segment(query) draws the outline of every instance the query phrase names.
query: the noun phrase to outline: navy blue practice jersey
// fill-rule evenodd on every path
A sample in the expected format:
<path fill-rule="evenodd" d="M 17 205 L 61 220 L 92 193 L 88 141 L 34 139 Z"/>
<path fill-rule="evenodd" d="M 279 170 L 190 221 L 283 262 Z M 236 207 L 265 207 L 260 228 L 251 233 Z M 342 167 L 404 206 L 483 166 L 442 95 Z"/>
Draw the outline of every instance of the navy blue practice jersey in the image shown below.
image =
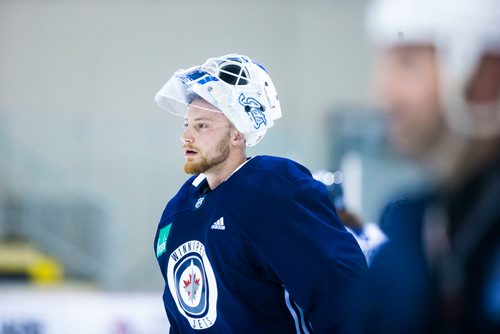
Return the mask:
<path fill-rule="evenodd" d="M 287 159 L 265 156 L 258 156 L 249 160 L 214 190 L 210 190 L 206 180 L 202 174 L 190 178 L 167 205 L 161 218 L 154 242 L 155 253 L 166 285 L 163 297 L 165 307 L 171 326 L 171 333 L 319 333 L 352 333 L 362 330 L 361 315 L 364 309 L 362 304 L 367 267 L 363 254 L 355 240 L 340 222 L 330 201 L 325 186 L 312 178 L 310 172 L 299 164 Z"/>

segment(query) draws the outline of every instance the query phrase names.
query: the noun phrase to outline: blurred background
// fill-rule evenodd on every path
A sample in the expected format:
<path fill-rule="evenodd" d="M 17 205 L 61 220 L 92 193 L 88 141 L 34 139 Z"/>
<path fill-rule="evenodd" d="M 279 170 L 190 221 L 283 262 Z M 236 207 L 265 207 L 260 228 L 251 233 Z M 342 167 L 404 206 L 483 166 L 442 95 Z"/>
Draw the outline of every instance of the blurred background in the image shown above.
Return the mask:
<path fill-rule="evenodd" d="M 278 90 L 284 115 L 260 144 L 250 150 L 250 155 L 269 154 L 295 159 L 312 170 L 325 169 L 343 171 L 346 204 L 366 221 L 377 222 L 383 203 L 396 192 L 401 181 L 418 180 L 421 175 L 415 166 L 396 157 L 386 143 L 383 120 L 373 107 L 374 95 L 370 87 L 372 51 L 365 35 L 364 18 L 367 0 L 256 0 L 252 1 L 218 0 L 0 0 L 0 333 L 68 333 L 60 324 L 69 320 L 83 324 L 69 333 L 164 333 L 168 325 L 161 301 L 163 283 L 153 251 L 154 233 L 164 206 L 187 178 L 181 169 L 183 160 L 180 138 L 182 120 L 160 110 L 153 101 L 153 96 L 176 69 L 202 63 L 209 57 L 232 53 L 246 54 L 267 68 Z"/>

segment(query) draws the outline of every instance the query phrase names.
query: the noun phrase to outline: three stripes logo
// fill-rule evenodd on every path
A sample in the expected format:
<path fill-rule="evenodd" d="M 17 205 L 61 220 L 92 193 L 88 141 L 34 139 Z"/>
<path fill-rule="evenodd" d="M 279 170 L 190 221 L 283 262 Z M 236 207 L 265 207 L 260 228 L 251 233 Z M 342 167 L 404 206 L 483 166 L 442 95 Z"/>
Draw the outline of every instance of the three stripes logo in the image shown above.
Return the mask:
<path fill-rule="evenodd" d="M 225 230 L 224 219 L 223 217 L 222 217 L 217 220 L 217 221 L 212 224 L 211 229 L 220 230 Z"/>

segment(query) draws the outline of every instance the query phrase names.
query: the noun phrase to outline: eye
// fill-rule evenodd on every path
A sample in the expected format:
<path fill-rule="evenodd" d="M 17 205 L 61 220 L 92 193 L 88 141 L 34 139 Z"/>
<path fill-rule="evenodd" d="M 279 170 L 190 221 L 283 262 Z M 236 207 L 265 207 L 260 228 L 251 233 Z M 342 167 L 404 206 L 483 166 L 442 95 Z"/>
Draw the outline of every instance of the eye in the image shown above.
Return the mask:
<path fill-rule="evenodd" d="M 197 128 L 201 129 L 206 128 L 208 128 L 208 124 L 204 123 L 198 123 L 197 126 Z"/>

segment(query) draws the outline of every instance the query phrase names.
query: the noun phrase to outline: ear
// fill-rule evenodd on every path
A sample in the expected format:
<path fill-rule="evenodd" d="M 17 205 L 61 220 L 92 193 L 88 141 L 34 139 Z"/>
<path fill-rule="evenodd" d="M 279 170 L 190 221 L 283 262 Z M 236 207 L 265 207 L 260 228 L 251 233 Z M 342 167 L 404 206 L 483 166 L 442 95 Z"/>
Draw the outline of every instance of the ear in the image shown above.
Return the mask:
<path fill-rule="evenodd" d="M 241 133 L 237 130 L 234 127 L 231 131 L 231 138 L 232 142 L 236 145 L 241 145 L 245 146 L 245 139 L 242 133 Z"/>
<path fill-rule="evenodd" d="M 472 103 L 485 104 L 500 100 L 500 55 L 496 54 L 497 55 L 487 55 L 483 56 L 476 72 L 467 88 L 466 93 L 467 100 Z"/>

